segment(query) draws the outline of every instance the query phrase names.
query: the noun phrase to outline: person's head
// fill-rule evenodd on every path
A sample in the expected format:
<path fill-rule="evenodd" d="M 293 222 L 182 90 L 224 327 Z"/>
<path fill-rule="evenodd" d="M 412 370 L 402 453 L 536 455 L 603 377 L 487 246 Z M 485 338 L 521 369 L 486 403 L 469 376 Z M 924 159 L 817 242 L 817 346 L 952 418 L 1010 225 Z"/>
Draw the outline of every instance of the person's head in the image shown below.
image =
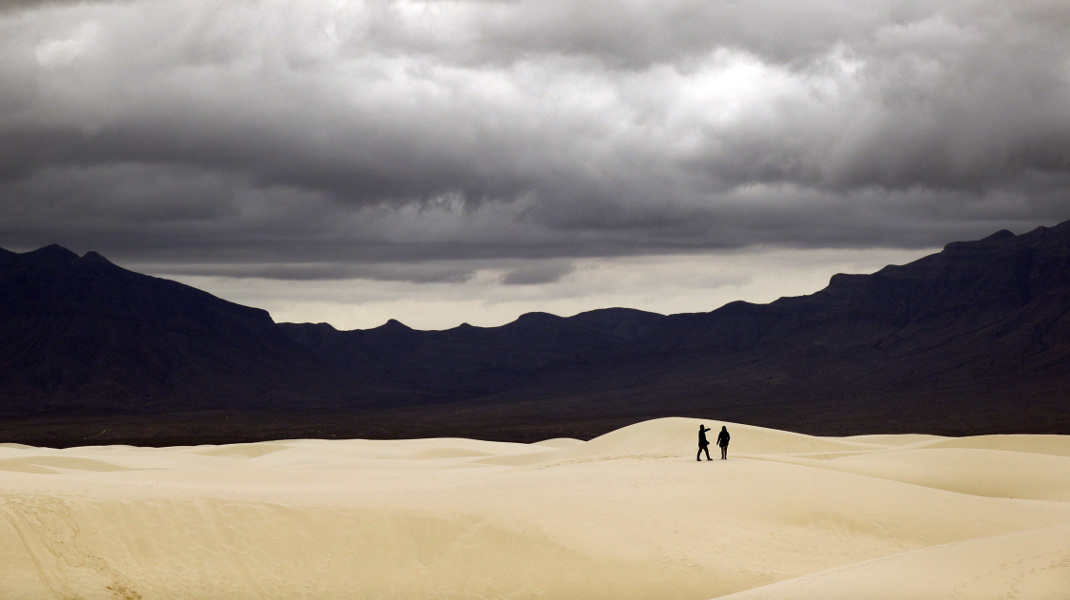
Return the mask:
<path fill-rule="evenodd" d="M 725 431 L 726 431 L 726 426 L 722 426 L 722 430 Z"/>

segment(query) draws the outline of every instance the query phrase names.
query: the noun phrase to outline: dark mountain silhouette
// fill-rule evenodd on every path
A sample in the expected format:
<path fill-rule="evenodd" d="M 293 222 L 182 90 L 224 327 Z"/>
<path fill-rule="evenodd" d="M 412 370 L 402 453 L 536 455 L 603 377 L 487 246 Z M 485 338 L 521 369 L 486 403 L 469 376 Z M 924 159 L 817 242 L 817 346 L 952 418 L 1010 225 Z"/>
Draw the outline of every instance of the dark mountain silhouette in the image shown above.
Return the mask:
<path fill-rule="evenodd" d="M 668 316 L 640 340 L 616 347 L 611 353 L 560 364 L 507 394 L 515 409 L 521 399 L 531 407 L 553 405 L 582 419 L 601 398 L 603 409 L 639 418 L 658 414 L 645 408 L 672 406 L 678 414 L 706 415 L 817 433 L 856 433 L 862 431 L 919 431 L 956 434 L 987 432 L 1070 432 L 1070 222 L 1018 236 L 1002 231 L 978 242 L 950 244 L 941 252 L 903 266 L 889 266 L 872 275 L 835 275 L 827 288 L 809 296 L 781 299 L 765 306 L 736 302 L 709 313 Z"/>
<path fill-rule="evenodd" d="M 507 389 L 558 360 L 575 355 L 608 352 L 616 345 L 638 339 L 649 332 L 664 316 L 631 309 L 603 309 L 565 318 L 543 313 L 528 313 L 512 323 L 499 327 L 483 328 L 466 325 L 443 331 L 416 331 L 394 320 L 376 329 L 341 332 L 326 324 L 281 324 L 283 331 L 324 359 L 363 378 L 415 390 L 441 398 L 467 397 Z"/>
<path fill-rule="evenodd" d="M 323 369 L 318 358 L 283 334 L 265 311 L 228 302 L 188 286 L 127 271 L 92 252 L 80 257 L 56 245 L 24 254 L 2 253 L 0 262 L 0 415 L 19 416 L 38 414 L 96 414 L 116 412 L 171 413 L 181 411 L 343 404 L 359 399 L 359 383 L 344 373 Z"/>
<path fill-rule="evenodd" d="M 238 441 L 287 437 L 464 435 L 498 439 L 531 440 L 559 435 L 587 437 L 639 419 L 668 415 L 694 415 L 825 434 L 913 431 L 954 434 L 1010 432 L 1070 433 L 1070 223 L 1015 236 L 1006 230 L 979 241 L 949 244 L 942 252 L 870 275 L 837 275 L 818 293 L 758 305 L 736 302 L 709 313 L 664 316 L 627 309 L 607 309 L 565 318 L 535 312 L 502 327 L 417 331 L 395 321 L 370 330 L 339 331 L 326 324 L 274 324 L 266 312 L 226 302 L 194 288 L 120 269 L 93 252 L 81 257 L 55 245 L 22 255 L 0 250 L 0 439 L 57 445 L 92 442 L 177 443 Z"/>

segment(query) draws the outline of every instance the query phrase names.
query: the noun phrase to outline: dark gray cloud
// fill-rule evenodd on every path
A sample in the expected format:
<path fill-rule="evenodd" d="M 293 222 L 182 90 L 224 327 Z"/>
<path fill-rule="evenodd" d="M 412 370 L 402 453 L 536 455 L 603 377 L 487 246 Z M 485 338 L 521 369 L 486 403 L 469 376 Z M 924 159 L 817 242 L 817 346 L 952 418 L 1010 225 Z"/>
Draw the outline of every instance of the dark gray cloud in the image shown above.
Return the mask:
<path fill-rule="evenodd" d="M 538 266 L 506 267 L 501 282 L 533 285 L 561 280 L 570 258 L 694 252 L 764 245 L 800 247 L 928 247 L 1005 228 L 1022 229 L 1070 218 L 1070 7 L 1063 2 L 942 1 L 828 2 L 591 1 L 270 3 L 131 2 L 13 2 L 0 11 L 0 246 L 25 248 L 52 242 L 198 270 L 200 274 L 305 279 L 363 277 L 394 281 L 467 281 L 475 270 L 460 263 L 500 258 L 555 260 Z"/>
<path fill-rule="evenodd" d="M 329 262 L 325 263 L 303 262 L 292 262 L 292 254 L 286 257 L 291 262 L 253 263 L 230 263 L 214 262 L 201 264 L 143 263 L 142 267 L 152 271 L 173 276 L 195 276 L 246 279 L 251 278 L 309 282 L 322 281 L 365 279 L 389 282 L 401 282 L 419 284 L 438 283 L 459 284 L 471 280 L 476 270 L 470 263 L 454 264 L 447 262 L 422 261 L 418 264 L 408 264 L 374 263 L 370 264 Z M 212 257 L 217 257 L 218 253 L 213 253 Z"/>
<path fill-rule="evenodd" d="M 570 263 L 558 261 L 549 261 L 521 267 L 511 270 L 503 276 L 502 283 L 508 285 L 539 285 L 557 282 L 574 271 L 575 267 Z"/>

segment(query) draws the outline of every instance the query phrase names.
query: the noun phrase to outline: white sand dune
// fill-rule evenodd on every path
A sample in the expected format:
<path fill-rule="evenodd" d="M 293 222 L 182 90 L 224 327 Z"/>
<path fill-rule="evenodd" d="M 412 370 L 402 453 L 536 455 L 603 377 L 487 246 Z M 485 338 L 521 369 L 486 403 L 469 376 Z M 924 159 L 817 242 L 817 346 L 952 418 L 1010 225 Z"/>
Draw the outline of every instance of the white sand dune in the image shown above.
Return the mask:
<path fill-rule="evenodd" d="M 1066 557 L 1066 540 L 1070 539 L 1070 528 L 1062 527 L 1017 532 L 956 542 L 862 562 L 722 597 L 726 600 L 752 600 L 790 598 L 796 600 L 854 600 L 860 598 L 889 599 L 920 598 L 1040 598 L 1059 600 L 1067 598 L 1067 571 L 1070 567 L 1070 557 Z"/>
<path fill-rule="evenodd" d="M 0 444 L 0 599 L 40 599 L 467 598 L 736 598 L 1070 598 L 1070 438 L 1062 436 L 991 436 L 957 439 L 922 436 L 813 437 L 730 423 L 730 461 L 694 461 L 698 423 L 719 429 L 721 422 L 674 418 L 639 423 L 587 442 L 562 439 L 527 445 L 450 438 L 390 441 L 290 440 L 259 444 L 170 448 L 90 447 L 62 450 Z"/>

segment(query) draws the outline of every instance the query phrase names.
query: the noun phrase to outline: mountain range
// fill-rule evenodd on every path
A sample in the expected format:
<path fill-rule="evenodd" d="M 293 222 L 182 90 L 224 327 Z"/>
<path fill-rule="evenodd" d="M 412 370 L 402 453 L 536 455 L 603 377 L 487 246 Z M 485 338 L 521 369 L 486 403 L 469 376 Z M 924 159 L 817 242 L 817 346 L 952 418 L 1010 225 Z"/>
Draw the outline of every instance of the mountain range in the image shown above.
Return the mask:
<path fill-rule="evenodd" d="M 708 313 L 662 315 L 622 308 L 598 310 L 566 318 L 535 312 L 501 327 L 462 326 L 444 331 L 417 331 L 394 320 L 370 330 L 340 331 L 327 324 L 276 324 L 265 311 L 231 303 L 186 285 L 127 271 L 92 251 L 81 256 L 56 245 L 21 254 L 0 249 L 0 441 L 58 446 L 106 443 L 162 444 L 217 443 L 300 437 L 397 437 L 460 436 L 527 441 L 559 436 L 589 437 L 638 420 L 670 415 L 703 417 L 819 434 L 923 432 L 956 435 L 986 433 L 1070 433 L 1070 226 L 1070 222 L 1018 235 L 1003 230 L 979 241 L 950 243 L 941 252 L 867 275 L 835 275 L 823 291 L 764 304 L 732 303 Z"/>

